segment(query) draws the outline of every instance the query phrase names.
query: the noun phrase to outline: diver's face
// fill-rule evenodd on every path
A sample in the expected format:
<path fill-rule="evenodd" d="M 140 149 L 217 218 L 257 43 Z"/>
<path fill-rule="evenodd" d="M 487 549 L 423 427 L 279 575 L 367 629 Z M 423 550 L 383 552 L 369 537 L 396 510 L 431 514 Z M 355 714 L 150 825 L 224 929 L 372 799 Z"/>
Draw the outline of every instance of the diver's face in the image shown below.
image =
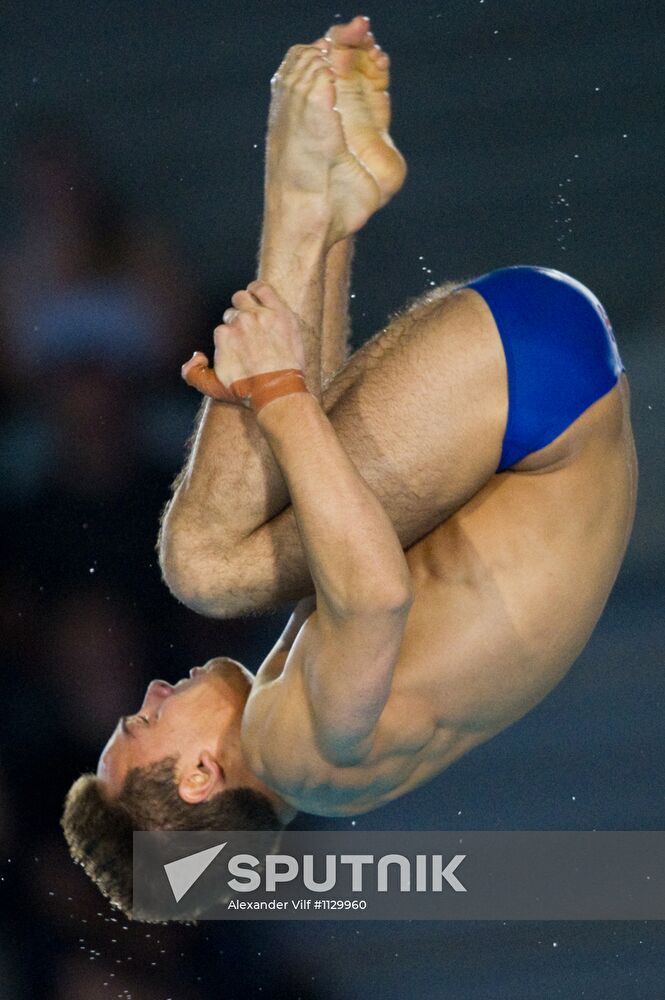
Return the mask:
<path fill-rule="evenodd" d="M 218 759 L 221 742 L 235 722 L 239 723 L 251 685 L 251 675 L 237 662 L 225 659 L 216 659 L 201 667 L 192 668 L 188 677 L 173 685 L 161 680 L 150 682 L 139 710 L 120 719 L 100 757 L 97 772 L 111 797 L 119 793 L 129 770 L 135 767 L 143 767 L 169 756 L 179 756 L 177 771 L 194 773 L 203 761 Z"/>

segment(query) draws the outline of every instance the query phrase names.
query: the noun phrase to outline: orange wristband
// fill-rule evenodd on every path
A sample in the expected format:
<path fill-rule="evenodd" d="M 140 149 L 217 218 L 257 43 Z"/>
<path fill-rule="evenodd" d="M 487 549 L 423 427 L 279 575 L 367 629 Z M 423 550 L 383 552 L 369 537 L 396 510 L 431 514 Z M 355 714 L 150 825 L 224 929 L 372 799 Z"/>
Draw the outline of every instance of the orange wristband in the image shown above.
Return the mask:
<path fill-rule="evenodd" d="M 269 372 L 234 381 L 231 386 L 231 391 L 238 394 L 242 398 L 249 398 L 252 409 L 256 415 L 269 403 L 277 398 L 291 394 L 307 392 L 304 375 L 301 369 L 284 369 L 276 371 Z"/>
<path fill-rule="evenodd" d="M 293 368 L 274 371 L 235 380 L 229 388 L 219 381 L 213 369 L 208 366 L 206 357 L 201 354 L 196 354 L 182 369 L 182 376 L 188 384 L 214 399 L 241 404 L 246 399 L 256 415 L 269 403 L 279 397 L 297 393 L 308 392 L 302 370 Z"/>

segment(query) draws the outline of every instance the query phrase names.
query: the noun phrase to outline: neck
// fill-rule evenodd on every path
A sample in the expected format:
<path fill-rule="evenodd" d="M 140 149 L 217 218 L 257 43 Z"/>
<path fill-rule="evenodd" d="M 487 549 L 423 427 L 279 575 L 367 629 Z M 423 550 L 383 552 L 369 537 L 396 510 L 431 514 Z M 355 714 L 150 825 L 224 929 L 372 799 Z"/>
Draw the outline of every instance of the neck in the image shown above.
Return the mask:
<path fill-rule="evenodd" d="M 294 819 L 297 814 L 297 810 L 284 799 L 273 789 L 257 778 L 256 789 L 267 797 L 276 813 L 280 822 L 283 826 L 287 826 Z"/>

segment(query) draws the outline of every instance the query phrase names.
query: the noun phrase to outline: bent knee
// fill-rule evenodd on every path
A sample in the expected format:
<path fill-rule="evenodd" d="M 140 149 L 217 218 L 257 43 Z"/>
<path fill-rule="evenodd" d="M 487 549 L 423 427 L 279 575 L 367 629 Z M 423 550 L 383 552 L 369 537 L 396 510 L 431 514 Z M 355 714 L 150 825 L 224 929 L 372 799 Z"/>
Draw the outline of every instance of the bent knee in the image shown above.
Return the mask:
<path fill-rule="evenodd" d="M 213 562 L 190 533 L 180 530 L 161 530 L 158 546 L 159 563 L 163 581 L 173 596 L 192 611 L 205 616 L 222 618 L 233 617 L 237 612 L 233 604 L 229 582 L 231 570 L 226 559 L 218 557 Z"/>

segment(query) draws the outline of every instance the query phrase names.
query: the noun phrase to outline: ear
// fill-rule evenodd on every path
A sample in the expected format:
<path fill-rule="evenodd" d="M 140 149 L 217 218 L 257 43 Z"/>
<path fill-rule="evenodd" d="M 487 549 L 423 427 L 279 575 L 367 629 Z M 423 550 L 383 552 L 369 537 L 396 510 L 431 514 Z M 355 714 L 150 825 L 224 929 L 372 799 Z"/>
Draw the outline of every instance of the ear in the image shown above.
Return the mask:
<path fill-rule="evenodd" d="M 225 775 L 222 767 L 212 754 L 207 751 L 202 751 L 198 763 L 194 768 L 190 767 L 182 773 L 178 783 L 178 792 L 183 801 L 192 804 L 206 801 L 215 794 L 223 790 L 225 786 Z"/>

